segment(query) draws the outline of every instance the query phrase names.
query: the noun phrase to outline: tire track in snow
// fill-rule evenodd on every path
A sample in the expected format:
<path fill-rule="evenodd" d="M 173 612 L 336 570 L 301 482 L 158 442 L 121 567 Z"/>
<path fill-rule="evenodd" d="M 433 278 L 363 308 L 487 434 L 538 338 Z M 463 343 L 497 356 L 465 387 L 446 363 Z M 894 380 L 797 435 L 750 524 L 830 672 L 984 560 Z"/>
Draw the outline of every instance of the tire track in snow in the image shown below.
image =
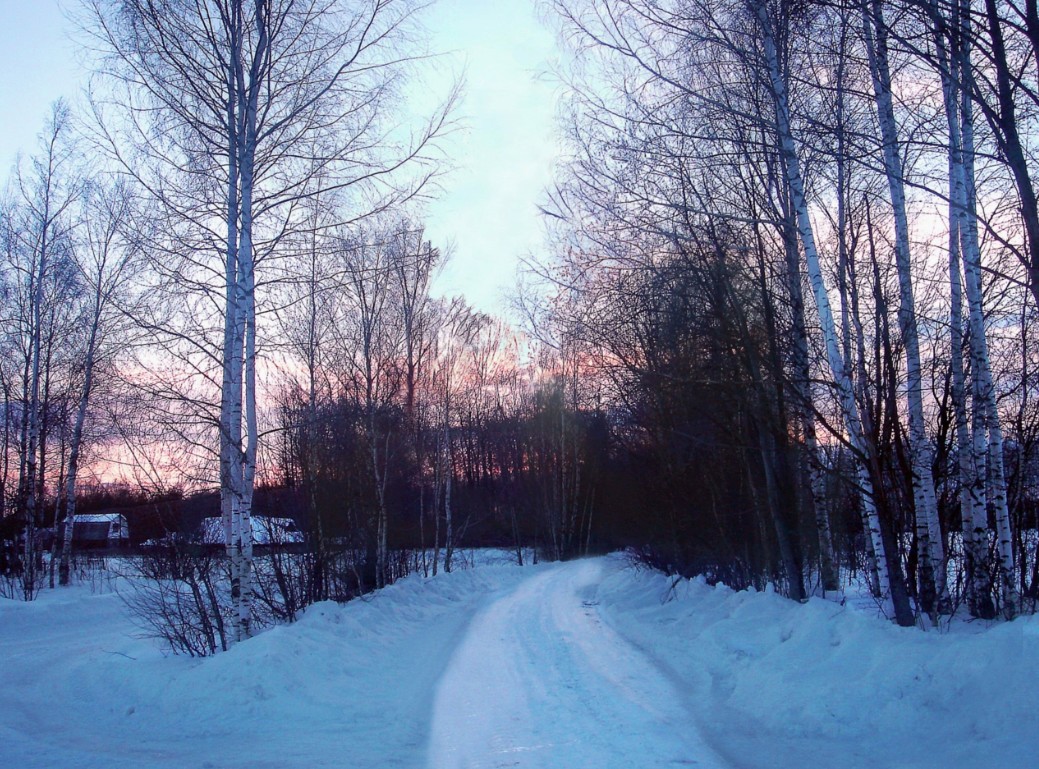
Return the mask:
<path fill-rule="evenodd" d="M 526 769 L 617 769 L 688 766 L 717 769 L 726 765 L 700 738 L 680 693 L 658 667 L 600 620 L 595 595 L 604 571 L 603 559 L 568 562 L 537 573 L 478 614 L 451 660 L 435 694 L 428 758 L 429 769 L 497 769 L 505 766 Z"/>

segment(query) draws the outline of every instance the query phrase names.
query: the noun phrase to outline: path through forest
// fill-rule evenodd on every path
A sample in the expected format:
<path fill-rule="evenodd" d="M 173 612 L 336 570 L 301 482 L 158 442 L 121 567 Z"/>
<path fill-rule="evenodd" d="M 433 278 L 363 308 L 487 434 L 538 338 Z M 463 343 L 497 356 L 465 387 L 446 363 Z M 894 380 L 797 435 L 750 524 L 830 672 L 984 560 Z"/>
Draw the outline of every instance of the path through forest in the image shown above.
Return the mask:
<path fill-rule="evenodd" d="M 477 615 L 449 663 L 435 695 L 428 765 L 431 769 L 480 769 L 496 767 L 554 767 L 581 768 L 697 766 L 711 768 L 725 765 L 700 737 L 676 684 L 644 655 L 613 631 L 601 618 L 595 591 L 606 569 L 603 558 L 559 564 L 535 573 Z"/>

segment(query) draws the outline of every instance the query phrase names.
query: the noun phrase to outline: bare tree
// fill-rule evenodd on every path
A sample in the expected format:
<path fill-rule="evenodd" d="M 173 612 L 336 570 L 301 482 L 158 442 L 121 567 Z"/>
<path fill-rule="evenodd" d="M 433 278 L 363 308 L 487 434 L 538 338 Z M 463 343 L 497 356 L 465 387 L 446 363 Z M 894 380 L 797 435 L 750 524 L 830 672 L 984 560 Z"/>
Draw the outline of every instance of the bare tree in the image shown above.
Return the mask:
<path fill-rule="evenodd" d="M 912 277 L 909 228 L 903 164 L 893 102 L 892 79 L 889 58 L 888 31 L 882 2 L 875 0 L 863 11 L 863 28 L 881 133 L 883 161 L 894 215 L 896 268 L 898 276 L 900 302 L 898 316 L 902 341 L 906 349 L 907 379 L 906 387 L 909 417 L 909 447 L 919 559 L 920 595 L 923 610 L 937 618 L 936 601 L 948 602 L 944 576 L 945 564 L 944 544 L 939 523 L 932 468 L 932 453 L 926 427 L 923 403 L 923 379 L 917 316 Z"/>
<path fill-rule="evenodd" d="M 37 549 L 37 527 L 40 522 L 45 475 L 40 465 L 45 449 L 49 372 L 48 340 L 56 338 L 54 324 L 61 301 L 60 293 L 68 290 L 68 266 L 71 247 L 72 210 L 76 202 L 80 184 L 74 165 L 74 150 L 70 138 L 70 114 L 66 104 L 57 102 L 40 137 L 40 152 L 29 160 L 29 167 L 18 168 L 5 219 L 6 266 L 18 288 L 16 304 L 7 306 L 16 313 L 5 320 L 14 326 L 22 361 L 18 481 L 15 501 L 16 509 L 22 518 L 24 543 L 21 565 L 23 596 L 28 601 L 38 592 L 38 565 L 42 556 Z"/>
<path fill-rule="evenodd" d="M 235 610 L 234 637 L 248 637 L 251 623 L 251 518 L 259 436 L 257 393 L 257 295 L 265 262 L 276 258 L 279 239 L 297 223 L 296 208 L 300 200 L 332 189 L 347 190 L 370 202 L 351 219 L 414 195 L 432 173 L 430 144 L 443 128 L 448 108 L 438 110 L 411 135 L 403 136 L 384 121 L 401 75 L 416 57 L 405 52 L 414 7 L 410 2 L 375 0 L 354 5 L 307 0 L 209 0 L 197 3 L 89 0 L 87 27 L 106 56 L 104 73 L 116 95 L 98 106 L 102 137 L 120 166 L 158 200 L 181 229 L 191 230 L 202 251 L 179 256 L 197 273 L 190 281 L 212 296 L 221 295 L 222 338 L 216 358 L 219 368 L 219 475 Z"/>
<path fill-rule="evenodd" d="M 377 230 L 363 233 L 357 238 L 343 238 L 338 247 L 343 266 L 345 297 L 342 303 L 339 327 L 340 376 L 344 377 L 346 388 L 360 405 L 364 416 L 366 450 L 375 498 L 375 587 L 388 585 L 388 514 L 386 494 L 390 464 L 391 426 L 387 413 L 402 387 L 401 353 L 404 342 L 398 307 L 395 263 L 398 256 L 387 233 Z"/>
<path fill-rule="evenodd" d="M 108 186 L 97 182 L 83 191 L 86 198 L 76 252 L 76 262 L 87 297 L 86 338 L 81 354 L 81 381 L 69 444 L 64 493 L 65 528 L 61 548 L 59 572 L 60 585 L 68 585 L 72 548 L 80 461 L 87 418 L 95 394 L 97 370 L 109 363 L 131 339 L 129 318 L 134 315 L 129 296 L 130 280 L 141 262 L 140 249 L 131 230 L 134 224 L 133 198 L 127 186 L 116 181 Z"/>

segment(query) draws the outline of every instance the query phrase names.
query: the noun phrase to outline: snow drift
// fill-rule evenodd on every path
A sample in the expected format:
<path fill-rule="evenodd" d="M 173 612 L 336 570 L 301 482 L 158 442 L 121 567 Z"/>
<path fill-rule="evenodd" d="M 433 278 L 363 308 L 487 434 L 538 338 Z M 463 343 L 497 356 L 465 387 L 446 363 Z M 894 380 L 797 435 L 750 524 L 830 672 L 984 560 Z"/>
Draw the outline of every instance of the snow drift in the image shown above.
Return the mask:
<path fill-rule="evenodd" d="M 1007 624 L 956 623 L 945 633 L 897 627 L 871 613 L 817 598 L 800 605 L 774 594 L 707 586 L 703 580 L 673 580 L 649 571 L 616 570 L 600 587 L 605 616 L 620 633 L 683 683 L 700 727 L 712 746 L 736 767 L 786 767 L 944 769 L 968 768 L 1035 769 L 1039 760 L 1039 617 L 1023 617 Z"/>
<path fill-rule="evenodd" d="M 430 579 L 412 576 L 362 601 L 312 606 L 297 624 L 274 628 L 224 654 L 202 660 L 166 656 L 154 641 L 139 639 L 116 594 L 93 595 L 84 587 L 45 592 L 35 604 L 0 600 L 0 688 L 0 765 L 15 767 L 178 767 L 427 767 L 433 704 L 443 675 L 475 627 L 486 627 L 493 606 L 548 570 L 583 569 L 580 563 L 530 567 L 487 564 Z M 597 584 L 583 588 L 581 612 L 593 612 L 640 665 L 651 665 L 681 697 L 690 722 L 673 728 L 696 730 L 720 758 L 735 767 L 905 768 L 1034 767 L 1039 750 L 1039 620 L 1029 617 L 998 625 L 962 624 L 942 633 L 899 628 L 866 612 L 816 598 L 802 605 L 768 593 L 740 592 L 629 568 L 624 558 L 603 558 Z M 550 626 L 524 628 L 531 655 L 527 674 L 544 707 L 592 746 L 602 728 L 583 708 L 563 713 L 565 698 L 540 682 L 537 645 L 555 648 L 557 660 L 565 658 Z M 592 622 L 581 619 L 582 645 L 600 643 Z M 572 769 L 582 760 L 571 749 L 562 763 L 536 764 Z M 497 702 L 490 697 L 482 706 L 493 715 Z M 524 767 L 524 753 L 510 759 Z"/>

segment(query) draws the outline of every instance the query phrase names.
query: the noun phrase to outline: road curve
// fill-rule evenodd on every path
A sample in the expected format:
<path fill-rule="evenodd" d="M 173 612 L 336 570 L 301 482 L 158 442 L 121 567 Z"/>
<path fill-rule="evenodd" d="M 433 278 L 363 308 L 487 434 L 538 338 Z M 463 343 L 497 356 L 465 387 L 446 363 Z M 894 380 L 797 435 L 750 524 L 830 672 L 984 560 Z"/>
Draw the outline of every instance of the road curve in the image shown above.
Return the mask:
<path fill-rule="evenodd" d="M 428 769 L 489 769 L 508 766 L 529 769 L 620 769 L 686 766 L 719 769 L 726 765 L 702 742 L 679 692 L 660 669 L 601 620 L 596 592 L 607 566 L 602 558 L 559 564 L 538 572 L 477 615 L 448 665 L 435 694 L 428 757 Z"/>

